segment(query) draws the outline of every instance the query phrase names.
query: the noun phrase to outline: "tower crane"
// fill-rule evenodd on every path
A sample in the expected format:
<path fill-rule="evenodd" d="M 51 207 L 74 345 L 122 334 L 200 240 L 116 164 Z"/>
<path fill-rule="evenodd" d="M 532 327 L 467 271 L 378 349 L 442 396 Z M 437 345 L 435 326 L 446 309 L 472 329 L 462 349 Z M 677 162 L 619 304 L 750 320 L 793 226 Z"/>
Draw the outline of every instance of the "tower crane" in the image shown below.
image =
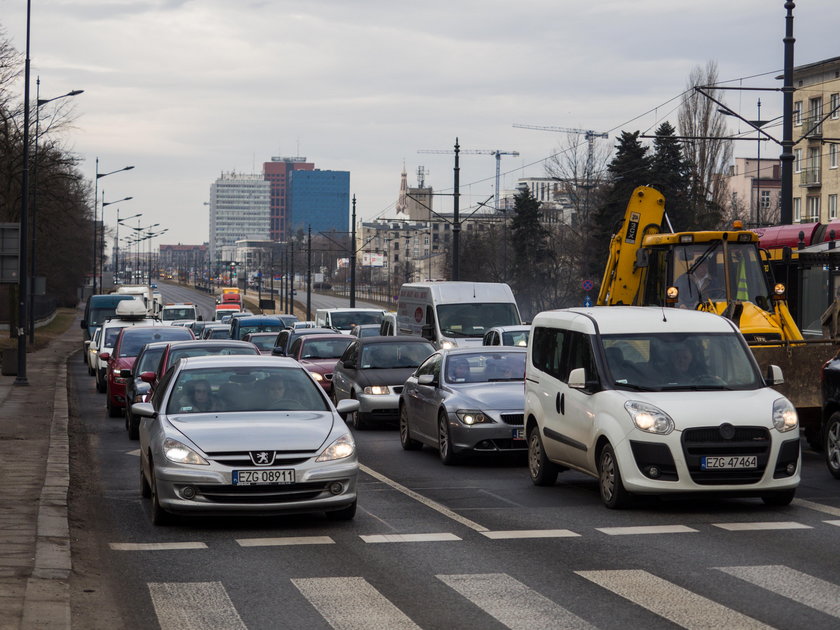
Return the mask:
<path fill-rule="evenodd" d="M 520 128 L 583 135 L 587 141 L 588 145 L 586 172 L 586 186 L 589 186 L 589 181 L 591 177 L 592 164 L 594 149 L 594 140 L 597 138 L 608 138 L 609 134 L 605 132 L 597 132 L 593 130 L 589 130 L 552 126 L 548 126 L 521 124 L 514 123 L 512 126 L 516 128 Z"/>
<path fill-rule="evenodd" d="M 459 153 L 464 154 L 472 154 L 491 155 L 495 156 L 496 160 L 495 186 L 494 199 L 494 209 L 497 213 L 499 209 L 500 177 L 500 163 L 502 155 L 519 156 L 519 151 L 488 150 L 478 149 L 476 150 L 460 150 Z M 420 149 L 417 153 L 446 154 L 454 154 L 453 150 Z"/>

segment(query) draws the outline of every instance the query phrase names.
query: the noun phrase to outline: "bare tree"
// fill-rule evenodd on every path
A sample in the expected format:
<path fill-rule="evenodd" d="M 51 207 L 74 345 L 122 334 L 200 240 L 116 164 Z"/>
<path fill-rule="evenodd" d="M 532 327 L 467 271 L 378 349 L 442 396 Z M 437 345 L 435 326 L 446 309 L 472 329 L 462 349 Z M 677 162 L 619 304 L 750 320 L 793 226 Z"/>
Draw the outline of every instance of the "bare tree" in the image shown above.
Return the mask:
<path fill-rule="evenodd" d="M 705 67 L 695 67 L 690 73 L 687 87 L 678 115 L 679 135 L 695 138 L 686 141 L 684 145 L 685 156 L 691 163 L 693 178 L 693 210 L 697 228 L 710 228 L 718 226 L 729 201 L 726 183 L 720 176 L 730 164 L 732 157 L 732 141 L 722 139 L 727 133 L 724 115 L 718 111 L 718 104 L 694 89 L 705 86 L 707 94 L 721 101 L 721 91 L 712 87 L 718 82 L 717 63 L 710 60 Z"/>

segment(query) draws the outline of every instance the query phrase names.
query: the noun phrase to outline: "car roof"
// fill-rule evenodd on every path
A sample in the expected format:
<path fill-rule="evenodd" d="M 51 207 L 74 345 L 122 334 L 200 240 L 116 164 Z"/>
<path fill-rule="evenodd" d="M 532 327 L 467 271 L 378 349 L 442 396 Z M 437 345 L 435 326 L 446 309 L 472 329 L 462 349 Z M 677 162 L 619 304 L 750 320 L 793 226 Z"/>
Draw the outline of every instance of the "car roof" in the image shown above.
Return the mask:
<path fill-rule="evenodd" d="M 300 329 L 288 329 L 293 335 L 300 336 L 304 336 L 314 334 L 336 334 L 336 330 L 329 328 L 302 328 Z"/>
<path fill-rule="evenodd" d="M 599 333 L 606 334 L 696 332 L 731 333 L 736 331 L 733 324 L 725 318 L 715 314 L 700 311 L 685 309 L 642 306 L 597 306 L 545 311 L 535 316 L 532 325 L 536 327 L 557 325 L 589 334 Z"/>
<path fill-rule="evenodd" d="M 310 337 L 313 342 L 334 339 L 344 339 L 350 341 L 357 339 L 350 335 L 339 333 L 332 332 L 329 334 L 303 335 L 299 336 L 303 338 L 304 342 L 310 340 Z"/>
<path fill-rule="evenodd" d="M 505 326 L 499 326 L 491 328 L 488 332 L 492 331 L 505 332 L 520 332 L 527 331 L 531 329 L 531 325 L 509 325 Z"/>
<path fill-rule="evenodd" d="M 469 355 L 480 354 L 498 354 L 500 353 L 527 354 L 527 347 L 523 346 L 478 346 L 460 347 L 455 347 L 439 350 L 438 353 L 445 356 Z"/>
<path fill-rule="evenodd" d="M 195 369 L 215 367 L 222 365 L 229 367 L 290 367 L 304 369 L 296 360 L 286 357 L 279 357 L 267 355 L 226 355 L 224 356 L 206 356 L 185 358 L 180 360 L 181 369 Z"/>
<path fill-rule="evenodd" d="M 411 335 L 400 335 L 398 336 L 375 336 L 358 338 L 358 342 L 364 345 L 383 343 L 405 342 L 412 343 L 421 343 L 431 344 L 431 342 L 423 337 Z"/>
<path fill-rule="evenodd" d="M 275 331 L 270 331 L 266 332 L 258 332 L 248 333 L 245 337 L 252 338 L 260 336 L 270 336 L 274 338 L 276 338 L 276 337 L 278 333 Z"/>
<path fill-rule="evenodd" d="M 190 348 L 203 347 L 242 347 L 253 348 L 253 344 L 247 341 L 228 339 L 199 339 L 195 340 L 174 341 L 169 344 L 171 349 L 186 347 Z"/>

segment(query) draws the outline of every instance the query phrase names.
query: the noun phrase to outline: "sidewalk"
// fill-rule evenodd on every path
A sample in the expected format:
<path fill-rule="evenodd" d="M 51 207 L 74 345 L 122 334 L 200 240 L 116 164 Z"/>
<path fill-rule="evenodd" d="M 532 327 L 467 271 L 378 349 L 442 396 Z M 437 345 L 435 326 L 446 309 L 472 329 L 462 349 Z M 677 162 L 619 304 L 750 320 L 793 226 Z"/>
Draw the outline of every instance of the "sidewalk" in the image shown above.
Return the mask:
<path fill-rule="evenodd" d="M 71 558 L 68 518 L 69 459 L 68 424 L 67 361 L 69 355 L 80 350 L 82 337 L 77 318 L 67 331 L 41 350 L 27 354 L 27 386 L 14 385 L 17 376 L 0 376 L 0 629 L 68 629 L 71 624 L 69 593 Z M 72 360 L 81 360 L 77 354 Z"/>

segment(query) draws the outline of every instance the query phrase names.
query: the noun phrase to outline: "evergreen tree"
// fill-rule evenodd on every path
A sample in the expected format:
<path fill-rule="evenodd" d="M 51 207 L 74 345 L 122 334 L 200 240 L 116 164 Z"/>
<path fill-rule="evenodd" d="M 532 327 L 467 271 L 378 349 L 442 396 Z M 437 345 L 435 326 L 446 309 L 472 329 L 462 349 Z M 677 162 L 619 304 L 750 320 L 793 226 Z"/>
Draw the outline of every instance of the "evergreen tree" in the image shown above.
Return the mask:
<path fill-rule="evenodd" d="M 684 157 L 681 145 L 675 137 L 675 128 L 666 120 L 655 130 L 654 151 L 651 161 L 651 185 L 664 195 L 666 211 L 675 231 L 685 231 L 696 227 L 689 197 L 691 189 L 691 171 L 689 161 Z"/>
<path fill-rule="evenodd" d="M 549 281 L 552 261 L 551 250 L 548 243 L 549 232 L 541 223 L 540 202 L 536 199 L 528 188 L 523 188 L 514 198 L 514 214 L 511 221 L 512 263 L 511 274 L 515 291 L 523 316 L 529 319 L 543 307 L 541 297 L 545 285 Z"/>

